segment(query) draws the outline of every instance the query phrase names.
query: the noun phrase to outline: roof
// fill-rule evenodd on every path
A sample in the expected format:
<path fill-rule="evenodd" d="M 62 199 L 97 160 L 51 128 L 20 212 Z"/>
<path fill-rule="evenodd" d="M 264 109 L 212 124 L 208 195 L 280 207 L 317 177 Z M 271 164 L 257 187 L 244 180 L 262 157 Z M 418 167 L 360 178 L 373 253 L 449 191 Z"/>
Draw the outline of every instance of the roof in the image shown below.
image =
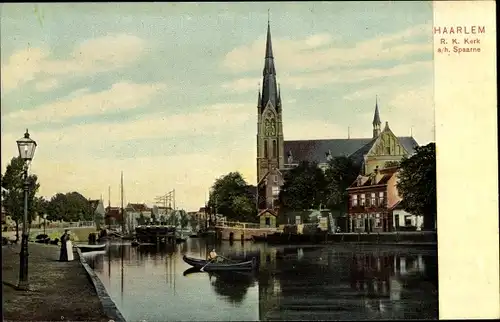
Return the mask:
<path fill-rule="evenodd" d="M 102 200 L 96 199 L 98 200 L 89 200 L 90 206 L 93 211 L 95 211 L 99 205 L 101 201 Z"/>
<path fill-rule="evenodd" d="M 267 213 L 268 213 L 276 217 L 277 217 L 277 215 L 273 210 L 267 209 L 263 209 L 265 210 L 260 211 L 257 216 L 259 217 L 264 214 Z"/>
<path fill-rule="evenodd" d="M 127 209 L 131 209 L 138 212 L 148 211 L 150 210 L 148 206 L 145 204 L 133 203 L 129 203 L 126 207 Z"/>
<path fill-rule="evenodd" d="M 331 157 L 348 156 L 359 162 L 363 162 L 363 156 L 371 149 L 377 138 L 355 138 L 353 139 L 330 139 L 308 140 L 302 140 L 284 141 L 284 151 L 287 157 L 291 153 L 293 159 L 293 163 L 298 163 L 302 161 L 313 161 L 319 163 L 326 163 L 328 154 L 330 153 Z M 399 141 L 410 154 L 410 155 L 414 153 L 415 149 L 418 145 L 413 137 L 398 137 Z"/>

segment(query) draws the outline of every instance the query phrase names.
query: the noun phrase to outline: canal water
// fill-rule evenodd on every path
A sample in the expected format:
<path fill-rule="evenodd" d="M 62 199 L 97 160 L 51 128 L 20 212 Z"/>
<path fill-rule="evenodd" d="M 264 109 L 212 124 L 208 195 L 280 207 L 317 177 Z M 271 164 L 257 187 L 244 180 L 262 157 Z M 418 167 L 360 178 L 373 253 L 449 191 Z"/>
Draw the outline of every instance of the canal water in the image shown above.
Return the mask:
<path fill-rule="evenodd" d="M 110 244 L 104 253 L 84 255 L 105 286 L 109 294 L 127 321 L 210 321 L 295 320 L 357 320 L 380 319 L 438 319 L 437 269 L 437 253 L 435 249 L 410 247 L 351 245 L 345 244 L 322 246 L 269 246 L 265 244 L 248 242 L 244 244 L 223 242 L 216 245 L 210 244 L 201 239 L 188 239 L 187 243 L 166 247 L 148 246 L 134 247 L 129 244 Z M 206 258 L 206 254 L 214 247 L 221 256 L 238 259 L 255 257 L 261 265 L 257 273 L 223 273 L 191 272 L 190 267 L 182 259 L 183 254 L 199 258 Z"/>

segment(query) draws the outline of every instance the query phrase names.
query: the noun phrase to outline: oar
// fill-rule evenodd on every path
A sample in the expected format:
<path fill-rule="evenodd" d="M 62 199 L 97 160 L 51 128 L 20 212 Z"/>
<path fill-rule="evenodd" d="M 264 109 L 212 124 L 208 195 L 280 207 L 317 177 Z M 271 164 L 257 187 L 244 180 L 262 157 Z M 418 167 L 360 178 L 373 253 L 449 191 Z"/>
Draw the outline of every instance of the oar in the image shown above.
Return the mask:
<path fill-rule="evenodd" d="M 205 267 L 214 260 L 212 259 L 211 259 L 199 270 L 202 272 L 203 272 Z"/>

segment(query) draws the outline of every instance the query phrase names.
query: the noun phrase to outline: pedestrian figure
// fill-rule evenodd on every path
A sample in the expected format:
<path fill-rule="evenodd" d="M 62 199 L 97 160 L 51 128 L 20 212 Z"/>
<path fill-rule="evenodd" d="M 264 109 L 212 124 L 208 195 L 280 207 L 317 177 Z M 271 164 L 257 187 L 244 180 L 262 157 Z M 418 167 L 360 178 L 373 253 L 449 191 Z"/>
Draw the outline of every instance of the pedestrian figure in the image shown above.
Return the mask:
<path fill-rule="evenodd" d="M 61 237 L 61 244 L 60 257 L 59 261 L 71 261 L 74 259 L 73 252 L 73 248 L 72 243 L 70 239 L 70 235 L 68 230 L 66 229 L 64 233 Z"/>

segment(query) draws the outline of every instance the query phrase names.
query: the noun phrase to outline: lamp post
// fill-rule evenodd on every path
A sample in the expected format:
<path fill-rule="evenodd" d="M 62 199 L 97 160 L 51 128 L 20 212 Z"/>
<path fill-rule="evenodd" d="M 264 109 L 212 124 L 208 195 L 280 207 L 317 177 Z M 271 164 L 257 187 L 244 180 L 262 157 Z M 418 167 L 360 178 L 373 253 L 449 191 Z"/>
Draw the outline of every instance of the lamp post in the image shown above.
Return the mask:
<path fill-rule="evenodd" d="M 46 233 L 46 219 L 47 215 L 45 214 L 43 214 L 44 224 L 43 223 L 44 227 L 44 236 Z"/>
<path fill-rule="evenodd" d="M 31 139 L 27 128 L 23 138 L 17 140 L 17 143 L 19 152 L 19 156 L 24 162 L 24 211 L 23 222 L 22 239 L 20 257 L 20 268 L 18 288 L 25 290 L 29 289 L 28 272 L 28 201 L 29 184 L 28 177 L 28 167 L 30 162 L 33 158 L 35 150 L 37 145 L 35 141 Z"/>

